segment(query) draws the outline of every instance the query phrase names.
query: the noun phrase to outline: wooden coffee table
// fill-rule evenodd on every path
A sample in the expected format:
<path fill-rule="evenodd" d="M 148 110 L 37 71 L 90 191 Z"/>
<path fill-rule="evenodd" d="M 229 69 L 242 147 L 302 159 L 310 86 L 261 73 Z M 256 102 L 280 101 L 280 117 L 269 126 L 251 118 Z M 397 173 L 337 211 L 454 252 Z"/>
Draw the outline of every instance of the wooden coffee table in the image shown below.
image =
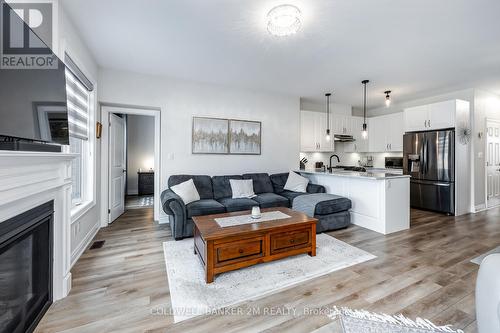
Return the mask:
<path fill-rule="evenodd" d="M 262 209 L 262 212 L 279 211 L 289 216 L 288 218 L 221 228 L 214 218 L 248 215 L 250 211 L 237 212 L 193 217 L 194 225 L 194 251 L 200 259 L 205 270 L 205 278 L 207 283 L 213 282 L 215 275 L 229 271 L 290 256 L 307 253 L 311 256 L 316 256 L 316 219 L 299 212 L 286 208 L 274 208 Z"/>

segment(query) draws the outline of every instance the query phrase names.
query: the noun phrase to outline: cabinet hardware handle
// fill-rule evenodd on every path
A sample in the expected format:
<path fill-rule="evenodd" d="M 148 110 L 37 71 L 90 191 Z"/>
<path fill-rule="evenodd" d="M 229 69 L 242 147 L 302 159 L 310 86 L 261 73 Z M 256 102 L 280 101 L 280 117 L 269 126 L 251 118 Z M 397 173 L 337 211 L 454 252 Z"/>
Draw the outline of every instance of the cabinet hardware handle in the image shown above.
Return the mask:
<path fill-rule="evenodd" d="M 431 127 L 431 122 L 432 121 L 428 120 L 428 127 Z"/>
<path fill-rule="evenodd" d="M 427 127 L 427 120 L 424 120 L 424 127 Z"/>
<path fill-rule="evenodd" d="M 294 244 L 292 243 L 294 243 L 294 239 L 290 239 L 290 243 Z"/>
<path fill-rule="evenodd" d="M 241 254 L 245 251 L 243 249 L 239 249 L 239 253 Z"/>

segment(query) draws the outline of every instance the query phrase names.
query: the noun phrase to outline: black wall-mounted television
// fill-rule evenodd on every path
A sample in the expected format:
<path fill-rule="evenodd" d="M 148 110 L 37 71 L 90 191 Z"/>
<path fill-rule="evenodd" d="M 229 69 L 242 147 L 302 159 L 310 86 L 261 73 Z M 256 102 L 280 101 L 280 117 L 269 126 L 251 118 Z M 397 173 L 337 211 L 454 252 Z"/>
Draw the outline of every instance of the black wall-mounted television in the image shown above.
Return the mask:
<path fill-rule="evenodd" d="M 24 11 L 17 9 L 17 13 L 3 0 L 0 0 L 1 9 L 0 21 L 2 44 L 0 70 L 0 150 L 56 151 L 61 151 L 61 145 L 69 145 L 69 133 L 66 88 L 65 65 L 25 22 L 17 15 Z"/>

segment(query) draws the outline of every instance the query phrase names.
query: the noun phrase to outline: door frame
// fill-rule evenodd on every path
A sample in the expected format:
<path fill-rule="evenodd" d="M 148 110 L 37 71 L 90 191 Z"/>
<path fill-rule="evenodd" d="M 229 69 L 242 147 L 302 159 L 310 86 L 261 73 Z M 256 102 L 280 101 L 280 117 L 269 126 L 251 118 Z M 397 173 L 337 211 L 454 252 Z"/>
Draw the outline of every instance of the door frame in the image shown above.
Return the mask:
<path fill-rule="evenodd" d="M 500 125 L 500 119 L 488 118 L 485 119 L 483 134 L 484 132 L 484 185 L 485 205 L 485 209 L 495 208 L 496 207 L 500 206 L 500 205 L 494 205 L 490 207 L 489 205 L 488 194 L 488 168 L 487 164 L 488 158 L 488 138 L 487 140 L 488 132 L 487 134 L 488 128 L 488 123 L 492 122 L 497 123 Z"/>
<path fill-rule="evenodd" d="M 153 108 L 129 106 L 120 106 L 101 104 L 101 120 L 102 124 L 101 147 L 101 210 L 101 227 L 105 227 L 110 224 L 110 220 L 108 211 L 109 207 L 109 134 L 110 114 L 117 113 L 117 114 L 154 116 L 155 131 L 154 136 L 154 168 L 155 172 L 154 177 L 154 220 L 159 222 L 160 214 L 160 201 L 161 157 L 161 108 Z"/>

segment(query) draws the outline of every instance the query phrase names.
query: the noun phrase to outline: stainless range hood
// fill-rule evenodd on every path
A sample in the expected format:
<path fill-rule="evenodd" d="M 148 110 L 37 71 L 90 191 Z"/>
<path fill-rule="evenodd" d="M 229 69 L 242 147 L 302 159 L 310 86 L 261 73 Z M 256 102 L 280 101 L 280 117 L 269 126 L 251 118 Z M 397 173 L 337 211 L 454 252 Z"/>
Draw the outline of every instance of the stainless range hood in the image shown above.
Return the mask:
<path fill-rule="evenodd" d="M 352 135 L 348 135 L 336 134 L 334 136 L 334 141 L 339 142 L 354 142 L 355 140 Z"/>

